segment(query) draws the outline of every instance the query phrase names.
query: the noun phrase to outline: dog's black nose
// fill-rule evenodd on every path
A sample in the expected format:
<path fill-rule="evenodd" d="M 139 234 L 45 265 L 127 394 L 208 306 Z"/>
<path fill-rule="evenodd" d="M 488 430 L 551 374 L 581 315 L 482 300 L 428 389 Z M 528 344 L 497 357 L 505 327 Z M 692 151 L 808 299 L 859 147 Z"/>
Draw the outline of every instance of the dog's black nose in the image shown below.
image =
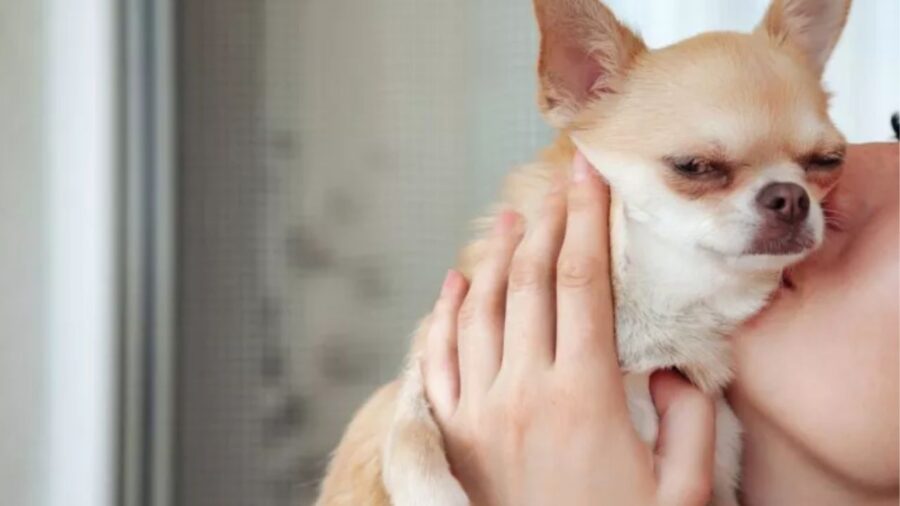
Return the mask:
<path fill-rule="evenodd" d="M 810 204 L 809 196 L 803 187 L 794 183 L 770 183 L 759 192 L 756 199 L 758 206 L 763 213 L 773 215 L 782 221 L 791 224 L 797 224 L 803 222 L 808 215 Z"/>

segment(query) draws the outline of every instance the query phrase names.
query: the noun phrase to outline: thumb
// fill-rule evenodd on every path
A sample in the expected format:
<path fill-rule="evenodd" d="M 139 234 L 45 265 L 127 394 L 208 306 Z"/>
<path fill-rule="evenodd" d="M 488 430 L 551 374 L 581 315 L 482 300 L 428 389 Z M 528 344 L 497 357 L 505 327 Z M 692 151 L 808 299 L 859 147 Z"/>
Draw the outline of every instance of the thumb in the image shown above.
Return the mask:
<path fill-rule="evenodd" d="M 678 373 L 673 371 L 656 371 L 650 378 L 650 392 L 660 420 L 656 451 L 656 464 L 660 498 L 663 504 L 692 505 L 702 505 L 707 503 L 711 496 L 715 443 L 715 403 Z"/>

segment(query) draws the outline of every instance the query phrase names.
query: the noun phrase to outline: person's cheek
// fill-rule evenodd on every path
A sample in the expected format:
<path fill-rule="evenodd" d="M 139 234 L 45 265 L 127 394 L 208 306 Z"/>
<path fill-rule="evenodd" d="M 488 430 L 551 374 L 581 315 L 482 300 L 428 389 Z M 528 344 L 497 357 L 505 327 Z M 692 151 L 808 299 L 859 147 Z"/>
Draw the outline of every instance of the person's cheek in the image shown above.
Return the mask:
<path fill-rule="evenodd" d="M 897 213 L 885 213 L 830 245 L 819 258 L 797 271 L 796 290 L 785 290 L 764 313 L 750 322 L 735 336 L 736 378 L 731 396 L 740 412 L 750 410 L 767 424 L 774 425 L 832 470 L 856 482 L 879 488 L 895 486 L 897 481 L 898 387 L 898 308 Z"/>

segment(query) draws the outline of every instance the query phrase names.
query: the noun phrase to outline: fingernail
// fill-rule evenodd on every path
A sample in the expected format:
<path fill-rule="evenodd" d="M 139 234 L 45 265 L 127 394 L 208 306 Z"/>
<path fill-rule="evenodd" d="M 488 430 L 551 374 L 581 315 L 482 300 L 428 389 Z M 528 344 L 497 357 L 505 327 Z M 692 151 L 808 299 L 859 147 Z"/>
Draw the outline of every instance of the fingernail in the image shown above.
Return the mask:
<path fill-rule="evenodd" d="M 451 269 L 447 271 L 447 272 L 441 287 L 441 297 L 447 296 L 452 292 L 458 281 L 459 275 L 455 270 Z"/>
<path fill-rule="evenodd" d="M 505 233 L 511 230 L 515 225 L 518 219 L 518 215 L 512 211 L 503 211 L 497 217 L 494 228 L 494 232 L 497 234 Z"/>
<path fill-rule="evenodd" d="M 572 178 L 573 182 L 579 183 L 587 179 L 591 169 L 590 164 L 581 152 L 577 151 L 573 161 Z"/>

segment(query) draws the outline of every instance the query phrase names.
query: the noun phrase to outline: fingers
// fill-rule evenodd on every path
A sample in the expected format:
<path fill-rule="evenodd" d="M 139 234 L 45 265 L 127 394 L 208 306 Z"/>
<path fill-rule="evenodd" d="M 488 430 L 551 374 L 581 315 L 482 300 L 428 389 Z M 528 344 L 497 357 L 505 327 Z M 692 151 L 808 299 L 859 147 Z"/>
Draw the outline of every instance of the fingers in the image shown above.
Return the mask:
<path fill-rule="evenodd" d="M 619 376 L 615 350 L 611 288 L 609 274 L 609 250 L 608 231 L 609 196 L 608 189 L 580 152 L 573 161 L 573 182 L 569 188 L 566 231 L 557 266 L 557 329 L 556 362 L 563 366 L 587 362 L 590 368 L 614 373 L 615 377 Z"/>
<path fill-rule="evenodd" d="M 459 375 L 457 351 L 457 315 L 466 293 L 467 283 L 463 276 L 455 271 L 449 270 L 442 287 L 440 296 L 431 314 L 428 330 L 423 366 L 424 383 L 427 397 L 439 422 L 443 422 L 450 417 L 455 410 L 459 395 Z"/>
<path fill-rule="evenodd" d="M 566 208 L 565 193 L 559 189 L 551 192 L 546 198 L 542 215 L 530 228 L 513 256 L 508 283 L 502 365 L 502 369 L 523 370 L 535 365 L 550 365 L 553 360 L 555 344 L 556 321 L 554 276 L 557 258 L 565 229 L 565 213 Z"/>
<path fill-rule="evenodd" d="M 659 433 L 657 443 L 657 463 L 659 483 L 659 492 L 664 504 L 707 504 L 711 491 L 715 445 L 715 407 L 713 401 L 677 373 L 670 371 L 658 371 L 650 377 L 650 391 L 660 419 Z"/>
<path fill-rule="evenodd" d="M 511 258 L 521 236 L 518 214 L 506 212 L 499 215 L 485 257 L 478 264 L 473 275 L 469 291 L 460 309 L 458 320 L 459 338 L 459 366 L 461 378 L 461 399 L 477 400 L 487 391 L 496 376 L 501 361 L 503 325 L 508 271 Z"/>

